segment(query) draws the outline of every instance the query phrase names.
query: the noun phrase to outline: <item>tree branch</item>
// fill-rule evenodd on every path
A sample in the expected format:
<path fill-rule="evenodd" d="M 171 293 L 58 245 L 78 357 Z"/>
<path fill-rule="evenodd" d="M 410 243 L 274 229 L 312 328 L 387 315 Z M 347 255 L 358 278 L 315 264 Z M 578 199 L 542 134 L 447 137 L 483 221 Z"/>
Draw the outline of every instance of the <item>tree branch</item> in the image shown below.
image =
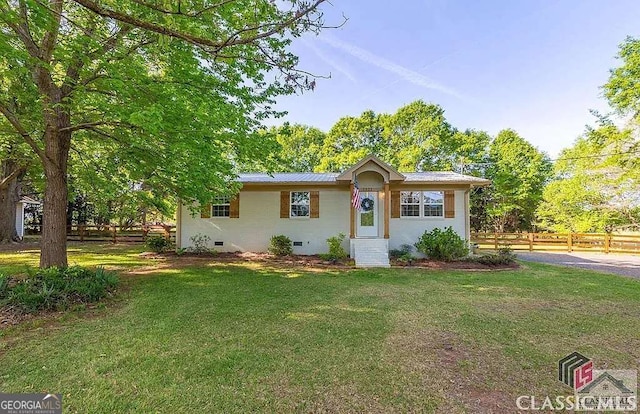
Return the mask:
<path fill-rule="evenodd" d="M 105 74 L 101 74 L 100 71 L 105 68 L 103 67 L 108 63 L 114 62 L 125 58 L 135 52 L 139 49 L 143 47 L 151 44 L 155 42 L 154 40 L 143 40 L 133 45 L 122 54 L 110 57 L 105 57 L 101 65 L 96 68 L 88 77 L 79 82 L 80 85 L 86 86 L 99 79 L 107 79 L 112 78 Z M 115 48 L 116 44 L 115 43 L 111 49 Z M 105 54 L 109 51 L 105 50 Z"/>
<path fill-rule="evenodd" d="M 20 166 L 12 172 L 7 176 L 0 180 L 0 190 L 3 190 L 8 187 L 10 182 L 26 171 L 26 166 Z"/>
<path fill-rule="evenodd" d="M 315 9 L 326 0 L 316 0 L 308 6 L 299 10 L 288 19 L 276 25 L 271 29 L 252 36 L 238 38 L 234 40 L 230 38 L 223 42 L 216 41 L 176 30 L 144 20 L 135 17 L 128 14 L 105 8 L 94 1 L 88 0 L 73 0 L 78 4 L 88 9 L 101 16 L 106 17 L 163 35 L 182 40 L 197 46 L 205 46 L 215 48 L 214 53 L 225 47 L 249 44 L 261 39 L 269 37 L 281 30 L 290 26 Z"/>
<path fill-rule="evenodd" d="M 50 0 L 50 4 L 49 8 L 53 11 L 54 26 L 45 32 L 40 47 L 40 58 L 45 62 L 50 62 L 59 30 L 63 7 L 63 0 Z"/>
<path fill-rule="evenodd" d="M 38 146 L 36 142 L 24 128 L 19 121 L 15 115 L 4 105 L 0 103 L 0 111 L 14 128 L 17 132 L 24 140 L 28 144 L 44 163 L 46 163 L 49 161 L 42 149 Z"/>
<path fill-rule="evenodd" d="M 75 50 L 66 71 L 64 80 L 61 89 L 63 97 L 67 96 L 72 92 L 76 85 L 80 76 L 80 72 L 84 66 L 83 52 L 79 50 Z M 88 30 L 89 32 L 88 36 L 92 37 L 97 23 L 95 19 L 91 19 L 91 26 Z"/>
<path fill-rule="evenodd" d="M 132 26 L 124 26 L 114 34 L 105 40 L 99 49 L 89 53 L 89 56 L 94 57 L 102 55 L 109 52 L 115 48 L 121 42 L 125 35 L 131 32 L 133 28 Z"/>
<path fill-rule="evenodd" d="M 156 5 L 140 0 L 131 0 L 135 3 L 153 10 L 164 14 L 185 16 L 186 17 L 197 17 L 201 15 L 220 7 L 237 0 L 224 0 L 218 3 L 198 11 L 190 12 L 186 13 L 180 10 L 180 2 L 178 5 L 178 11 L 175 11 L 164 9 Z"/>
<path fill-rule="evenodd" d="M 121 126 L 126 126 L 133 127 L 133 125 L 128 123 L 107 121 L 95 121 L 93 122 L 85 122 L 67 127 L 59 129 L 60 132 L 71 132 L 81 130 L 93 130 L 99 126 L 112 126 L 116 127 Z"/>
<path fill-rule="evenodd" d="M 21 24 L 16 24 L 14 20 L 11 19 L 11 12 L 3 7 L 0 10 L 0 18 L 15 33 L 25 46 L 26 49 L 30 56 L 34 58 L 39 58 L 40 54 L 40 51 L 38 46 L 32 38 L 28 29 L 28 22 L 26 21 L 21 22 Z"/>

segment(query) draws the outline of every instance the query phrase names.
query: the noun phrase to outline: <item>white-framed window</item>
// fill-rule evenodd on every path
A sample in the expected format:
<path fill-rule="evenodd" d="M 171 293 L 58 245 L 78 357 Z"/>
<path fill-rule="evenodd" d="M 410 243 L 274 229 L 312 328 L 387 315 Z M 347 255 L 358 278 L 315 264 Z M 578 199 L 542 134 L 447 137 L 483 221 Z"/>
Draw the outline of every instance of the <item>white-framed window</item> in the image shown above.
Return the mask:
<path fill-rule="evenodd" d="M 230 217 L 230 197 L 226 196 L 216 196 L 212 202 L 212 217 Z"/>
<path fill-rule="evenodd" d="M 422 209 L 424 217 L 444 217 L 444 192 L 440 191 L 424 191 L 423 194 L 423 209 Z"/>
<path fill-rule="evenodd" d="M 420 217 L 420 210 L 421 192 L 412 191 L 402 191 L 401 194 L 401 217 Z"/>
<path fill-rule="evenodd" d="M 310 191 L 298 191 L 296 192 L 290 192 L 290 217 L 310 217 Z"/>
<path fill-rule="evenodd" d="M 401 191 L 401 217 L 444 217 L 444 191 Z"/>

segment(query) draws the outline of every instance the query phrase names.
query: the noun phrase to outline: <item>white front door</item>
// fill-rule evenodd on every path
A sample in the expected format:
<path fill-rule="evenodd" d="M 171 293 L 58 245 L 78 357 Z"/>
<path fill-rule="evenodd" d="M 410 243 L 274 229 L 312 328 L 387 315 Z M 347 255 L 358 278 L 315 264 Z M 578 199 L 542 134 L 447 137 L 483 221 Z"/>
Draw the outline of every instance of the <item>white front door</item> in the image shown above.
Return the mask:
<path fill-rule="evenodd" d="M 357 237 L 378 237 L 378 192 L 361 192 L 361 204 L 360 209 L 357 210 Z"/>

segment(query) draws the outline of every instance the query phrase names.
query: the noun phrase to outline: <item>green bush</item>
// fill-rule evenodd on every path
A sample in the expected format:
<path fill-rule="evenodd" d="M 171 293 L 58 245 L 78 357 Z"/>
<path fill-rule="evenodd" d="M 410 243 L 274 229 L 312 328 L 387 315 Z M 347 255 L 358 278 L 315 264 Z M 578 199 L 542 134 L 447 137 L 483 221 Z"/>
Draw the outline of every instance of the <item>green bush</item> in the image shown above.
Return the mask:
<path fill-rule="evenodd" d="M 214 250 L 209 248 L 209 246 L 211 239 L 209 236 L 198 233 L 190 237 L 191 245 L 187 250 L 191 253 L 200 254 L 215 254 L 218 253 Z"/>
<path fill-rule="evenodd" d="M 157 253 L 162 253 L 170 247 L 170 240 L 169 240 L 162 236 L 157 235 L 153 235 L 146 238 L 145 245 L 153 251 Z"/>
<path fill-rule="evenodd" d="M 269 252 L 277 256 L 284 256 L 291 255 L 293 252 L 292 242 L 290 238 L 284 235 L 276 235 L 270 238 L 270 245 L 268 249 Z"/>
<path fill-rule="evenodd" d="M 344 242 L 346 235 L 343 233 L 341 233 L 336 236 L 331 237 L 327 239 L 327 243 L 329 247 L 329 252 L 325 254 L 321 254 L 320 256 L 323 260 L 334 261 L 338 261 L 346 259 L 348 255 L 344 248 L 342 246 L 343 240 Z"/>
<path fill-rule="evenodd" d="M 39 270 L 25 278 L 15 278 L 11 281 L 15 283 L 9 284 L 9 278 L 5 277 L 4 288 L 0 289 L 0 303 L 4 305 L 10 305 L 30 314 L 42 310 L 61 310 L 66 309 L 73 305 L 97 302 L 112 292 L 119 282 L 116 275 L 101 268 L 93 270 L 75 266 L 66 268 L 51 268 Z"/>
<path fill-rule="evenodd" d="M 436 260 L 451 261 L 462 258 L 468 255 L 468 249 L 466 243 L 451 227 L 447 227 L 444 231 L 438 228 L 433 229 L 431 232 L 426 231 L 421 237 L 415 245 L 418 251 L 424 254 L 430 259 Z"/>
<path fill-rule="evenodd" d="M 408 244 L 404 244 L 400 246 L 400 249 L 391 249 L 389 252 L 389 257 L 398 261 L 398 262 L 402 262 L 410 264 L 415 260 L 414 256 L 412 254 L 413 248 L 414 247 Z"/>
<path fill-rule="evenodd" d="M 487 254 L 476 257 L 473 260 L 479 263 L 490 266 L 509 265 L 515 263 L 516 256 L 513 252 L 510 247 L 500 248 L 496 253 Z"/>
<path fill-rule="evenodd" d="M 413 250 L 412 246 L 408 244 L 402 244 L 399 249 L 393 249 L 389 250 L 389 257 L 393 259 L 397 259 L 404 256 L 410 255 Z"/>

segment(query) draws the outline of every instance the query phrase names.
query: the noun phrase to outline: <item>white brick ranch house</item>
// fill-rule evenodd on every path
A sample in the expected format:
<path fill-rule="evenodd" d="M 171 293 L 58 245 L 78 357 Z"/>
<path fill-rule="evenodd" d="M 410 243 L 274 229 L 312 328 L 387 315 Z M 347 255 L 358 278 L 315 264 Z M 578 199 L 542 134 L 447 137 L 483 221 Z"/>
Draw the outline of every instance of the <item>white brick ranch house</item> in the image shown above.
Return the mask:
<path fill-rule="evenodd" d="M 238 195 L 232 198 L 221 197 L 202 207 L 200 213 L 194 215 L 187 205 L 178 206 L 176 240 L 177 248 L 188 248 L 192 243 L 190 239 L 197 234 L 209 236 L 213 248 L 219 251 L 244 251 L 267 252 L 271 236 L 283 234 L 293 240 L 293 249 L 295 254 L 315 254 L 328 252 L 327 238 L 343 233 L 348 236 L 344 246 L 356 260 L 357 265 L 388 265 L 388 250 L 398 248 L 403 244 L 413 245 L 427 229 L 451 227 L 467 241 L 470 236 L 469 213 L 469 193 L 472 188 L 491 184 L 488 180 L 451 172 L 433 172 L 401 173 L 374 156 L 368 156 L 342 173 L 306 173 L 240 174 L 241 189 Z M 353 208 L 352 194 L 357 184 L 365 208 Z"/>

